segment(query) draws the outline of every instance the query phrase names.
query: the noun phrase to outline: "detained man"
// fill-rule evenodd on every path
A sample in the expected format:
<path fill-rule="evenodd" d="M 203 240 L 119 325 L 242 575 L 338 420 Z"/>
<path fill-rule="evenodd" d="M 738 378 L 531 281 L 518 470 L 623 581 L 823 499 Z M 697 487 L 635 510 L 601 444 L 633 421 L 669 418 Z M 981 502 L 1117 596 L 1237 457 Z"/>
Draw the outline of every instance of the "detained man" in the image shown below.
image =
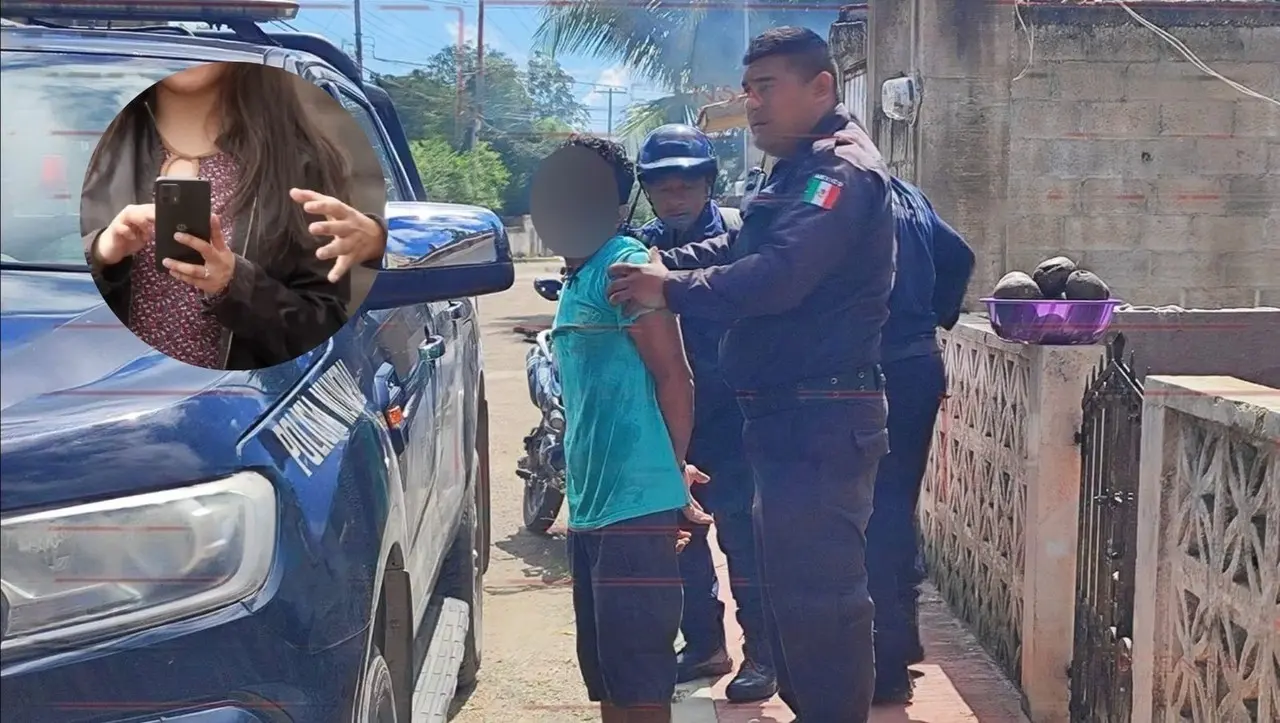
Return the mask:
<path fill-rule="evenodd" d="M 585 258 L 566 258 L 567 272 L 551 334 L 566 414 L 565 451 L 569 513 L 568 540 L 579 663 L 589 699 L 600 704 L 603 723 L 669 723 L 678 671 L 674 645 L 682 612 L 682 590 L 678 557 L 682 519 L 705 525 L 711 519 L 691 504 L 686 482 L 705 482 L 706 477 L 684 463 L 694 419 L 694 388 L 675 316 L 666 311 L 627 313 L 607 301 L 608 267 L 617 262 L 647 262 L 648 252 L 640 241 L 617 233 Z M 579 135 L 567 143 L 597 153 L 612 171 L 623 219 L 634 183 L 634 168 L 621 146 L 603 139 Z"/>

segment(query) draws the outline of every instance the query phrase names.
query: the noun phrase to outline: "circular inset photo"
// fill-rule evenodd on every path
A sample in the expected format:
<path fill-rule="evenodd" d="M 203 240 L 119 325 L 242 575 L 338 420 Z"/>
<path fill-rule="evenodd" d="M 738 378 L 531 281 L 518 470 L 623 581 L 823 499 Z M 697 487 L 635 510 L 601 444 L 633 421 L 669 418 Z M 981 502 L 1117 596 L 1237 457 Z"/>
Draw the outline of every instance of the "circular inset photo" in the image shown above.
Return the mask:
<path fill-rule="evenodd" d="M 579 135 L 541 161 L 533 177 L 530 192 L 531 221 L 544 244 L 567 260 L 590 258 L 603 244 L 616 235 L 629 210 L 629 201 L 634 182 L 634 167 L 621 146 L 607 139 Z"/>
<path fill-rule="evenodd" d="M 107 305 L 137 337 L 168 357 L 210 369 L 254 370 L 289 362 L 326 342 L 356 313 L 371 284 L 386 241 L 386 185 L 376 151 L 354 117 L 325 90 L 288 71 L 251 63 L 206 63 L 181 70 L 152 85 L 124 106 L 100 137 L 87 165 L 80 200 L 80 230 L 93 278 Z"/>

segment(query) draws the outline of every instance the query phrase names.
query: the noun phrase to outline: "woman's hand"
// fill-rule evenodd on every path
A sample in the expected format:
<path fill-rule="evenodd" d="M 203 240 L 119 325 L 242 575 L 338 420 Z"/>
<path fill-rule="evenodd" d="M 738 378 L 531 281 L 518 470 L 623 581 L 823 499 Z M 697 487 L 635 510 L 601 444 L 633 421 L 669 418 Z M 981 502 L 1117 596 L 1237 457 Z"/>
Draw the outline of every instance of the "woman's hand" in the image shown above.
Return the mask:
<path fill-rule="evenodd" d="M 124 207 L 98 237 L 92 248 L 93 258 L 103 266 L 113 266 L 134 255 L 146 244 L 150 230 L 149 225 L 154 223 L 155 209 L 154 204 L 138 204 Z"/>
<path fill-rule="evenodd" d="M 211 239 L 206 241 L 184 233 L 175 233 L 175 240 L 196 251 L 201 255 L 204 261 L 203 265 L 186 263 L 170 258 L 164 258 L 163 263 L 173 277 L 199 289 L 210 295 L 216 295 L 226 290 L 233 276 L 236 264 L 235 255 L 227 246 L 218 216 L 211 216 Z"/>
<path fill-rule="evenodd" d="M 309 227 L 310 233 L 317 236 L 333 236 L 332 240 L 316 251 L 316 257 L 322 260 L 335 259 L 334 266 L 327 278 L 332 283 L 338 282 L 353 266 L 383 257 L 387 242 L 385 229 L 376 221 L 336 198 L 308 190 L 295 188 L 290 191 L 291 198 L 302 206 L 305 213 L 325 216 L 325 221 L 312 223 Z"/>

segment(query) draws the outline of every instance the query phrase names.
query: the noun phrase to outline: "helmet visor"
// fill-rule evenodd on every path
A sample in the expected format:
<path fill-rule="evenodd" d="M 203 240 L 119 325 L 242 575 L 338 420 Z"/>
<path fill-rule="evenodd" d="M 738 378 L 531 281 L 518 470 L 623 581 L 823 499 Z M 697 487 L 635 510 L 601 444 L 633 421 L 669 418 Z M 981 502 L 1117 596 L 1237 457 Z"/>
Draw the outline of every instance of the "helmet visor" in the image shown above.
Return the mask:
<path fill-rule="evenodd" d="M 638 167 L 640 171 L 675 169 L 700 169 L 715 163 L 715 159 L 679 157 L 673 157 L 656 160 L 648 163 L 639 164 Z"/>

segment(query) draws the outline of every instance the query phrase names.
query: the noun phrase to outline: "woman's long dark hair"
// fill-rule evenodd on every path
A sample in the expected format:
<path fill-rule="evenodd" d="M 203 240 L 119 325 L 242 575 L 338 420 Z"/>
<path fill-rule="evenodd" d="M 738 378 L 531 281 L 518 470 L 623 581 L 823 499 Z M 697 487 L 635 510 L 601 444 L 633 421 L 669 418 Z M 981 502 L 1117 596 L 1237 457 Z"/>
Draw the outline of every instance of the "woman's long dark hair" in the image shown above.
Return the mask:
<path fill-rule="evenodd" d="M 226 212 L 239 220 L 256 202 L 257 228 L 269 229 L 260 240 L 273 241 L 283 235 L 293 242 L 314 239 L 308 230 L 309 223 L 300 206 L 289 197 L 289 190 L 297 186 L 335 197 L 350 204 L 349 159 L 332 137 L 307 117 L 298 86 L 309 82 L 285 70 L 252 63 L 230 62 L 220 80 L 222 129 L 216 146 L 236 160 L 241 171 Z M 112 147 L 123 134 L 132 133 L 151 142 L 160 142 L 149 108 L 154 108 L 157 83 L 130 102 L 111 123 L 90 160 L 89 168 L 94 170 L 105 149 Z M 274 257 L 285 252 L 284 248 L 262 249 L 267 254 Z M 139 168 L 142 173 L 155 172 Z"/>

